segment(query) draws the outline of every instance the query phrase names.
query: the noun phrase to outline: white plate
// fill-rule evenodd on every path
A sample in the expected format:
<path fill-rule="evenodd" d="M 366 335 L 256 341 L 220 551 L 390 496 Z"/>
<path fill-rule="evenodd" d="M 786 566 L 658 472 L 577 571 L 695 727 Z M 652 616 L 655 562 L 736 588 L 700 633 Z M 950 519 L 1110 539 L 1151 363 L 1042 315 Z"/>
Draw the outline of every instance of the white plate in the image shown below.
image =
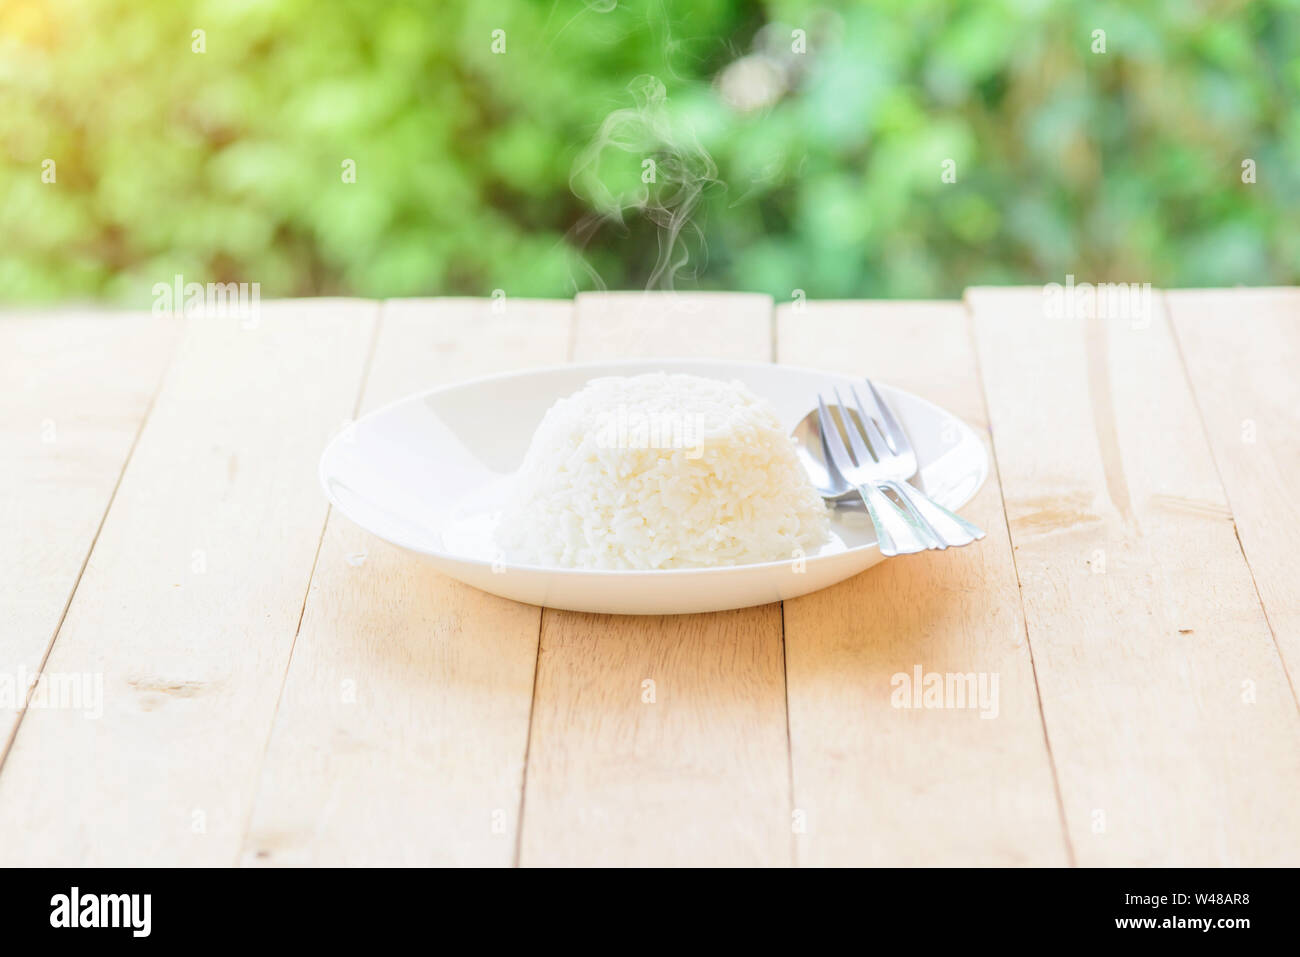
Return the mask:
<path fill-rule="evenodd" d="M 803 559 L 717 568 L 650 571 L 579 570 L 521 565 L 500 561 L 491 543 L 491 527 L 513 471 L 521 461 L 535 429 L 550 406 L 596 377 L 666 371 L 740 381 L 771 403 L 789 430 L 814 407 L 817 391 L 852 382 L 849 376 L 760 363 L 683 360 L 638 360 L 561 366 L 478 379 L 416 395 L 368 414 L 335 437 L 322 455 L 319 478 L 331 503 L 356 524 L 385 540 L 424 557 L 449 576 L 493 594 L 528 603 L 581 611 L 629 614 L 670 614 L 714 611 L 768 603 L 809 593 L 850 577 L 883 560 L 864 510 L 836 509 L 832 522 L 835 541 Z M 987 477 L 988 461 L 982 442 L 966 424 L 934 404 L 897 389 L 880 386 L 916 446 L 924 490 L 954 511 L 971 499 Z"/>

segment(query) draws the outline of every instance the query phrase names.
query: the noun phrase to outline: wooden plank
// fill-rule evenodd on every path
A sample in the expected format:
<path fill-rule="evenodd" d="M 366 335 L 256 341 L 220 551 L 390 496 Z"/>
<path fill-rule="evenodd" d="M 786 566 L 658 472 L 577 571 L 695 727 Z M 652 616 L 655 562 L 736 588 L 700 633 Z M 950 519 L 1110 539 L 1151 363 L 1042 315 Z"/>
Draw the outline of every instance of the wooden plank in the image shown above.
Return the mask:
<path fill-rule="evenodd" d="M 1295 531 L 1300 525 L 1300 381 L 1300 289 L 1187 290 L 1166 292 L 1172 322 L 1232 512 L 1239 538 L 1294 690 L 1300 689 L 1300 581 L 1293 552 Z"/>
<path fill-rule="evenodd" d="M 541 610 L 489 595 L 442 576 L 420 559 L 374 538 L 334 511 L 327 527 L 270 745 L 244 856 L 245 863 L 307 865 L 510 865 L 514 858 Z M 488 300 L 404 300 L 386 302 L 363 406 L 370 410 L 415 392 L 473 376 L 565 361 L 570 337 L 572 302 L 510 301 L 499 315 Z"/>
<path fill-rule="evenodd" d="M 1300 719 L 1233 529 L 1232 520 L 1160 300 L 1149 315 L 1124 319 L 1049 315 L 1043 289 L 968 291 L 1045 720 L 1076 858 L 1084 865 L 1251 865 L 1292 863 L 1300 854 Z"/>
<path fill-rule="evenodd" d="M 576 323 L 573 351 L 574 361 L 657 358 L 723 358 L 767 361 L 772 358 L 773 329 L 771 297 L 745 293 L 670 293 L 612 292 L 579 294 L 576 298 Z"/>
<path fill-rule="evenodd" d="M 524 865 L 783 865 L 791 862 L 789 778 L 779 604 L 716 614 L 661 617 L 600 616 L 548 610 L 544 613 L 526 781 L 521 856 Z M 578 297 L 575 360 L 664 355 L 770 359 L 771 299 L 750 295 L 591 294 Z"/>
<path fill-rule="evenodd" d="M 1060 865 L 1069 859 L 1039 707 L 997 474 L 994 469 L 982 491 L 962 511 L 989 534 L 973 546 L 891 560 L 844 583 L 785 603 L 785 635 L 795 807 L 803 819 L 796 841 L 798 863 L 820 866 L 885 865 L 893 866 Z M 983 396 L 964 307 L 955 303 L 820 302 L 778 309 L 778 358 L 784 363 L 872 376 L 929 398 L 986 432 Z M 903 709 L 894 706 L 895 674 L 913 678 L 917 666 L 925 674 L 975 675 L 989 693 L 982 708 L 977 700 L 960 710 Z"/>
<path fill-rule="evenodd" d="M 262 304 L 259 322 L 192 318 L 117 492 L 47 665 L 47 672 L 103 676 L 103 716 L 94 721 L 67 710 L 29 711 L 0 776 L 0 861 L 10 864 L 115 865 L 229 864 L 234 862 L 328 509 L 315 478 L 319 450 L 355 406 L 372 336 L 377 303 L 321 300 Z"/>
<path fill-rule="evenodd" d="M 179 323 L 137 314 L 7 313 L 0 323 L 0 445 L 5 451 L 0 477 L 0 764 L 14 732 L 29 683 L 39 673 L 178 337 Z"/>

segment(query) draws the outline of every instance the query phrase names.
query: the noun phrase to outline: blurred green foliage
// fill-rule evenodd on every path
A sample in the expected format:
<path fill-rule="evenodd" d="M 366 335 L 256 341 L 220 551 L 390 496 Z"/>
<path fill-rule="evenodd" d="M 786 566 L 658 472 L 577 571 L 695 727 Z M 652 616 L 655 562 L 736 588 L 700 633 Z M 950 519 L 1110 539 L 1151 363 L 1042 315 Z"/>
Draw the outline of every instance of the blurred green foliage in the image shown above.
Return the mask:
<path fill-rule="evenodd" d="M 264 295 L 465 295 L 562 296 L 592 286 L 738 289 L 814 297 L 956 297 L 967 284 L 1145 280 L 1161 285 L 1296 284 L 1300 276 L 1300 13 L 1296 1 L 1135 3 L 1028 0 L 887 0 L 857 3 L 702 0 L 431 0 L 425 3 L 361 0 L 0 0 L 0 300 L 95 299 L 141 306 L 157 281 L 258 281 Z M 1257 183 L 1243 183 L 1244 160 L 1254 160 Z M 54 183 L 42 182 L 45 160 L 54 160 Z"/>

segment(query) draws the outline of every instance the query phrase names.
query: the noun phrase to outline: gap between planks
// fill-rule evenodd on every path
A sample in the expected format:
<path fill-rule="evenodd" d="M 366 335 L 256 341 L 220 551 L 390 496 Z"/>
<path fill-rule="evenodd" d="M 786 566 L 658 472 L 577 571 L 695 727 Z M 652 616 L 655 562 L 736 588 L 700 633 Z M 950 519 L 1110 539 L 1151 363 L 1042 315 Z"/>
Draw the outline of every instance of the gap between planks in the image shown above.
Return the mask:
<path fill-rule="evenodd" d="M 110 493 L 105 503 L 54 626 L 36 667 L 31 685 L 0 749 L 0 776 L 4 771 L 7 761 L 46 665 L 52 653 L 94 549 L 140 439 L 152 413 L 156 401 L 164 383 L 179 343 L 179 336 L 173 335 L 145 409 L 137 425 L 128 449 L 119 468 Z"/>
<path fill-rule="evenodd" d="M 1248 864 L 1282 860 L 1300 838 L 1300 821 L 1285 791 L 1300 775 L 1295 748 L 1300 736 L 1295 705 L 1253 571 L 1222 524 L 1233 516 L 1192 396 L 1169 317 L 1159 310 L 1142 326 L 1075 316 L 1044 321 L 1041 289 L 968 289 L 1012 535 L 1020 551 L 1017 566 L 1046 722 L 1076 854 L 1081 864 Z M 1258 689 L 1258 699 L 1246 700 L 1228 670 L 1231 663 Z"/>
<path fill-rule="evenodd" d="M 257 764 L 256 780 L 260 778 L 275 730 L 275 720 L 280 708 L 310 595 L 315 580 L 322 547 L 333 510 L 332 502 L 327 507 L 320 531 L 298 616 L 276 698 L 276 703 L 261 751 L 261 757 Z M 380 303 L 377 307 L 374 324 L 351 415 L 353 423 L 359 417 L 384 320 L 384 304 Z M 237 866 L 247 844 L 256 809 L 256 793 L 246 809 L 240 838 L 235 847 L 235 856 L 232 863 Z"/>
<path fill-rule="evenodd" d="M 1029 627 L 1024 597 L 1024 589 L 1015 548 L 1010 549 L 1012 567 L 1015 575 L 1025 642 L 1028 652 L 1042 736 L 1050 767 L 1064 846 L 1069 867 L 1077 867 L 1077 858 L 1073 840 L 1070 834 L 1059 772 L 1043 710 L 1042 692 Z M 974 312 L 964 294 L 961 301 L 964 319 L 963 325 L 970 347 L 986 424 L 991 423 L 984 374 L 975 335 Z M 995 444 L 990 431 L 988 446 L 991 464 L 998 481 L 999 499 L 1005 531 L 1008 541 L 1014 542 L 1007 510 L 1006 495 Z"/>
<path fill-rule="evenodd" d="M 136 428 L 130 449 L 120 468 L 109 500 L 102 513 L 91 544 L 87 549 L 78 574 L 76 585 L 71 589 L 59 619 L 58 625 L 52 635 L 41 661 L 43 668 L 57 640 L 80 581 L 106 519 L 109 513 L 138 442 L 152 413 L 158 390 L 165 379 L 165 374 L 159 378 L 159 383 L 152 394 L 147 411 Z M 785 692 L 785 709 L 787 744 L 787 761 L 791 780 L 790 787 L 790 805 L 795 807 L 795 799 L 793 777 L 793 753 L 790 741 L 790 708 L 789 677 L 786 659 L 785 612 L 784 605 L 781 609 L 781 643 L 782 657 L 781 664 L 783 673 Z M 540 667 L 541 633 L 541 616 L 539 616 L 537 655 L 534 661 L 534 675 L 526 741 L 531 745 L 532 735 L 532 725 L 536 703 L 537 689 L 537 673 Z M 1038 669 L 1033 657 L 1033 647 L 1031 642 L 1030 647 L 1030 658 L 1033 669 L 1035 692 L 1038 697 L 1039 715 L 1045 741 L 1051 756 L 1051 744 L 1043 714 L 1041 688 L 1039 684 Z M 523 814 L 526 789 L 526 776 L 520 790 L 520 804 L 515 846 L 514 862 L 518 864 L 523 835 L 524 819 Z M 1268 607 L 1259 591 L 1260 587 L 1248 552 L 1238 533 L 1238 546 L 1242 553 L 1243 561 L 1251 570 L 1252 580 L 1263 613 L 1268 620 Z M 1175 325 L 1171 320 L 1171 327 L 1183 374 L 1192 386 L 1191 373 L 1182 349 L 1181 338 Z M 358 390 L 358 404 L 365 389 L 365 378 L 369 373 L 370 366 L 373 361 L 373 351 L 380 331 L 376 327 L 371 339 L 371 351 L 367 358 L 362 383 Z M 1056 789 L 1059 813 L 1064 817 L 1065 811 L 1060 791 L 1061 785 L 1055 763 L 1055 757 L 1052 756 L 1052 769 L 1054 784 Z M 9 736 L 3 756 L 0 756 L 0 770 L 3 770 L 3 761 L 8 758 L 18 727 L 16 722 L 13 732 Z M 306 595 L 310 593 L 311 584 L 315 577 L 315 564 L 320 558 L 320 543 L 318 539 L 312 573 L 309 577 L 307 589 L 304 598 L 303 609 L 306 604 Z M 1016 577 L 1023 614 L 1024 610 L 1024 586 L 1017 561 L 1016 566 Z M 983 370 L 979 368 L 979 354 L 976 348 L 976 361 L 979 377 L 981 394 L 987 408 Z M 966 320 L 966 327 L 973 339 L 973 324 L 970 306 L 968 300 L 965 304 Z M 1004 519 L 1010 535 L 1010 521 L 1006 508 L 1006 492 L 1004 484 L 1001 495 Z M 995 474 L 1002 478 L 995 445 L 992 451 L 992 464 Z M 1197 406 L 1202 428 L 1208 433 L 1209 427 L 1198 399 Z M 1073 861 L 1074 853 L 1068 827 L 1066 827 L 1066 843 Z M 1269 626 L 1275 649 L 1278 649 L 1278 636 L 1270 620 Z M 1222 485 L 1222 469 L 1215 455 L 1216 468 Z M 293 658 L 293 646 L 292 644 L 287 662 L 291 666 Z M 328 520 L 328 512 L 321 531 L 322 540 Z M 283 693 L 284 680 L 288 673 L 287 667 L 281 681 L 281 693 Z M 300 630 L 302 623 L 302 610 L 300 610 L 297 627 Z M 1295 689 L 1288 673 L 1288 679 L 1294 699 Z M 525 755 L 525 776 L 527 773 L 527 755 Z M 250 803 L 249 815 L 251 819 L 252 807 Z M 1196 397 L 1196 389 L 1192 388 L 1193 396 Z M 1225 496 L 1229 490 L 1224 486 Z M 296 644 L 297 629 L 293 643 Z M 1162 294 L 1161 303 L 1165 302 Z M 571 318 L 571 332 L 573 327 Z"/>
<path fill-rule="evenodd" d="M 334 511 L 328 520 L 290 668 L 285 679 L 241 860 L 245 865 L 370 864 L 512 864 L 535 667 L 539 609 L 485 594 L 438 573 L 431 565 L 371 536 Z M 514 300 L 500 313 L 486 299 L 388 300 L 360 408 L 362 416 L 393 401 L 481 375 L 563 363 L 572 307 L 567 301 Z M 340 682 L 353 688 L 352 696 L 339 696 Z"/>
<path fill-rule="evenodd" d="M 780 607 L 774 603 L 755 609 L 687 616 L 600 616 L 544 609 L 532 706 L 519 864 L 525 866 L 619 861 L 625 863 L 792 863 L 789 832 L 790 772 Z M 680 354 L 765 361 L 771 358 L 773 311 L 771 298 L 752 294 L 651 294 L 637 293 L 580 294 L 575 303 L 574 360 L 647 359 Z M 640 700 L 639 681 L 655 677 L 659 701 L 649 706 Z"/>
<path fill-rule="evenodd" d="M 797 842 L 799 864 L 817 866 L 1007 864 L 1069 864 L 1058 795 L 1044 735 L 1036 680 L 1025 639 L 1020 583 L 1013 567 L 997 468 L 990 457 L 988 480 L 963 511 L 989 532 L 977 546 L 892 559 L 862 575 L 785 604 L 790 717 L 796 800 L 807 824 Z M 959 302 L 828 301 L 781 309 L 780 358 L 794 365 L 853 375 L 869 375 L 927 398 L 985 433 L 985 397 L 968 334 L 969 315 Z M 931 674 L 990 672 L 1000 678 L 998 721 L 985 721 L 969 709 L 899 710 L 891 693 L 898 672 L 908 673 L 921 662 Z"/>
<path fill-rule="evenodd" d="M 1260 580 L 1262 574 L 1241 536 L 1241 523 L 1234 502 L 1234 489 L 1236 485 L 1226 480 L 1224 472 L 1223 451 L 1207 416 L 1197 379 L 1193 374 L 1183 341 L 1187 333 L 1179 327 L 1183 324 L 1175 317 L 1175 304 L 1186 299 L 1190 291 L 1176 292 L 1171 296 L 1169 291 L 1159 291 L 1159 300 L 1170 329 L 1176 351 L 1181 364 L 1186 385 L 1191 394 L 1225 499 L 1232 515 L 1237 546 L 1250 573 L 1257 597 L 1298 711 L 1300 711 L 1300 692 L 1295 671 L 1297 663 L 1289 661 L 1270 608 L 1271 602 L 1266 599 Z M 1274 293 L 1279 299 L 1296 298 L 1300 290 L 1286 289 Z M 1258 289 L 1245 292 L 1238 290 L 1238 295 L 1270 295 L 1270 290 Z M 1296 319 L 1300 321 L 1300 302 L 1298 302 Z M 1287 423 L 1293 430 L 1300 422 Z M 1201 295 L 1212 295 L 1211 291 L 1206 290 Z"/>
<path fill-rule="evenodd" d="M 10 749 L 0 787 L 3 856 L 13 861 L 96 863 L 224 863 L 226 841 L 237 842 L 239 790 L 257 759 L 255 733 L 270 716 L 279 676 L 273 670 L 297 619 L 287 615 L 294 577 L 306 581 L 318 531 L 327 504 L 313 497 L 315 473 L 306 462 L 313 442 L 352 408 L 351 396 L 330 421 L 339 393 L 352 388 L 365 356 L 348 350 L 372 328 L 373 304 L 328 301 L 268 303 L 252 332 L 222 323 L 188 321 L 120 481 L 45 668 L 105 675 L 106 690 L 102 720 L 89 722 L 58 708 L 27 715 Z M 191 815 L 202 814 L 203 827 L 191 826 Z"/>

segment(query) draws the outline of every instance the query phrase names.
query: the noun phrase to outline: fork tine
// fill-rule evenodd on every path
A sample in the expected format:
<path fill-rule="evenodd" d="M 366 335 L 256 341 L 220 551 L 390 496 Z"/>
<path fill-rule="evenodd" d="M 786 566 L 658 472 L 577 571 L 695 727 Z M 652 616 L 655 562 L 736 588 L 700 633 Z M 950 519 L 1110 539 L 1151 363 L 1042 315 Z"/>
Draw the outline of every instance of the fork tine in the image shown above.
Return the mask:
<path fill-rule="evenodd" d="M 833 461 L 842 474 L 852 470 L 856 464 L 845 447 L 839 433 L 839 429 L 821 396 L 818 395 L 819 424 L 823 438 L 830 452 Z"/>
<path fill-rule="evenodd" d="M 871 393 L 891 443 L 891 447 L 899 454 L 906 455 L 912 452 L 907 435 L 872 381 L 868 377 L 865 381 Z"/>
<path fill-rule="evenodd" d="M 859 465 L 871 463 L 877 460 L 877 456 L 864 440 L 861 429 L 854 423 L 849 413 L 849 409 L 838 392 L 838 387 L 833 387 L 833 391 L 842 421 Z"/>
<path fill-rule="evenodd" d="M 874 419 L 865 410 L 861 399 L 855 387 L 850 387 L 861 418 L 862 425 L 866 432 L 868 441 L 879 451 L 877 458 L 882 460 L 892 453 L 896 454 L 897 450 L 892 442 L 887 439 L 881 432 Z"/>

